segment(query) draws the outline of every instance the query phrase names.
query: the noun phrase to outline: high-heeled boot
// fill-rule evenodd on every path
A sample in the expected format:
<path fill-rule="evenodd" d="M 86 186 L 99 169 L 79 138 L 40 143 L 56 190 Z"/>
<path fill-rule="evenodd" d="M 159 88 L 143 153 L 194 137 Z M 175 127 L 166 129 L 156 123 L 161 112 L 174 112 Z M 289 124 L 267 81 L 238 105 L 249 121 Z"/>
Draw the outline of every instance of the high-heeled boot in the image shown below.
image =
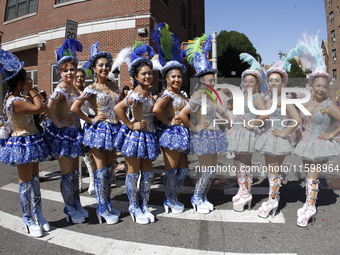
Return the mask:
<path fill-rule="evenodd" d="M 237 171 L 237 176 L 239 187 L 238 193 L 233 198 L 233 207 L 235 211 L 242 212 L 244 209 L 244 207 L 247 203 L 249 211 L 251 208 L 251 204 L 252 198 L 251 189 L 253 181 L 253 176 L 250 172 L 246 172 L 244 168 L 241 166 L 246 166 L 242 163 L 240 163 L 240 168 L 238 172 Z"/>
<path fill-rule="evenodd" d="M 19 183 L 19 199 L 21 208 L 23 213 L 23 217 L 22 219 L 25 225 L 25 228 L 28 233 L 34 237 L 41 237 L 42 235 L 42 230 L 40 226 L 36 225 L 32 218 L 31 211 L 31 202 L 32 182 L 30 181 L 26 182 Z"/>
<path fill-rule="evenodd" d="M 316 200 L 318 195 L 319 187 L 319 180 L 314 180 L 306 178 L 306 188 L 307 194 L 306 201 L 303 207 L 298 210 L 298 212 L 297 225 L 301 227 L 307 227 L 310 218 L 312 218 L 316 213 L 315 201 L 312 206 L 311 201 L 312 200 Z M 316 194 L 311 194 L 313 192 Z"/>
<path fill-rule="evenodd" d="M 174 214 L 182 213 L 184 209 L 184 206 L 180 206 L 176 201 L 176 190 L 175 186 L 176 180 L 177 168 L 175 168 L 170 170 L 166 171 L 164 176 L 163 181 L 165 193 L 165 199 L 163 203 L 165 210 L 166 213 L 169 213 L 169 206 Z"/>
<path fill-rule="evenodd" d="M 73 178 L 74 180 L 74 173 L 72 172 L 61 176 L 60 187 L 64 202 L 65 203 L 64 212 L 67 222 L 69 222 L 71 217 L 72 222 L 75 223 L 81 223 L 85 221 L 85 220 L 84 216 L 77 211 L 75 206 L 74 195 L 74 188 L 75 190 Z M 76 188 L 79 190 L 77 186 Z"/>
<path fill-rule="evenodd" d="M 210 188 L 212 182 L 216 174 L 216 172 L 209 169 L 210 172 L 210 176 L 206 185 L 205 184 L 205 189 L 204 189 L 202 198 L 205 204 L 209 209 L 211 211 L 215 210 L 214 209 L 214 205 L 208 201 L 207 196 L 207 194 Z"/>
<path fill-rule="evenodd" d="M 191 203 L 192 203 L 194 209 L 198 212 L 204 214 L 210 213 L 210 209 L 204 200 L 204 193 L 211 182 L 211 170 L 207 166 L 204 172 L 202 170 L 201 175 L 198 179 L 197 179 L 195 187 L 194 194 L 191 199 Z"/>
<path fill-rule="evenodd" d="M 272 211 L 272 217 L 274 217 L 279 203 L 280 198 L 279 194 L 280 194 L 279 190 L 281 186 L 281 183 L 282 179 L 281 175 L 275 175 L 271 173 L 268 173 L 269 187 L 270 185 L 269 192 L 269 196 L 268 201 L 262 203 L 261 207 L 258 210 L 258 216 L 263 218 L 267 218 L 270 212 Z M 274 185 L 276 187 L 276 191 L 273 190 Z M 274 194 L 274 198 L 272 197 Z"/>
<path fill-rule="evenodd" d="M 80 200 L 79 182 L 79 174 L 80 176 L 78 169 L 73 169 L 73 180 L 74 196 L 74 200 L 75 208 L 80 214 L 84 216 L 84 218 L 88 218 L 89 216 L 88 211 L 85 210 L 82 206 Z"/>
<path fill-rule="evenodd" d="M 109 170 L 105 167 L 97 170 L 94 173 L 94 181 L 95 187 L 94 185 L 95 194 L 98 205 L 96 209 L 96 213 L 98 218 L 99 223 L 102 224 L 102 217 L 106 220 L 107 224 L 114 224 L 118 222 L 119 221 L 119 217 L 110 212 L 108 208 L 108 196 L 109 198 L 108 191 L 108 174 Z"/>
<path fill-rule="evenodd" d="M 94 178 L 93 174 L 94 170 L 94 166 L 93 164 L 92 157 L 91 155 L 87 153 L 83 158 L 84 161 L 88 170 L 89 175 L 90 179 L 90 181 L 88 189 L 88 193 L 91 195 L 95 194 L 94 193 Z"/>
<path fill-rule="evenodd" d="M 128 174 L 127 173 L 125 182 L 126 186 L 126 192 L 129 199 L 130 204 L 128 209 L 133 220 L 140 224 L 147 224 L 149 223 L 149 219 L 143 212 L 141 208 L 139 203 L 139 199 L 137 187 L 138 177 L 139 179 L 139 173 L 131 173 L 133 174 Z"/>
<path fill-rule="evenodd" d="M 50 231 L 50 226 L 46 219 L 44 217 L 42 213 L 41 196 L 40 185 L 39 174 L 36 174 L 32 176 L 32 190 L 31 194 L 32 200 L 32 216 L 40 227 L 46 232 Z"/>
<path fill-rule="evenodd" d="M 140 197 L 139 202 L 140 200 L 140 206 L 144 214 L 144 215 L 148 217 L 150 222 L 152 223 L 155 222 L 155 217 L 150 211 L 149 213 L 148 204 L 150 194 L 151 186 L 151 185 L 153 181 L 154 173 L 154 171 L 150 171 L 148 172 L 141 172 L 140 187 L 139 192 L 140 190 Z"/>
<path fill-rule="evenodd" d="M 177 168 L 177 171 L 175 181 L 175 186 L 174 184 L 175 189 L 175 193 L 176 203 L 180 206 L 184 208 L 184 204 L 180 203 L 178 200 L 178 195 L 179 197 L 181 187 L 185 178 L 187 174 L 188 168 Z"/>
<path fill-rule="evenodd" d="M 110 165 L 106 167 L 108 168 L 108 170 L 106 179 L 107 179 L 108 198 L 107 201 L 108 201 L 107 205 L 110 212 L 115 215 L 120 216 L 121 214 L 121 212 L 113 207 L 112 203 L 111 202 L 111 185 L 112 181 L 114 178 L 115 173 L 114 169 L 114 165 Z"/>
<path fill-rule="evenodd" d="M 237 202 L 240 198 L 241 197 L 240 194 L 243 189 L 243 186 L 244 182 L 241 182 L 239 181 L 242 176 L 240 172 L 241 172 L 241 167 L 245 167 L 246 165 L 242 163 L 238 160 L 234 160 L 234 164 L 236 168 L 236 174 L 238 182 L 239 187 L 238 191 L 236 195 L 232 197 L 232 202 Z"/>

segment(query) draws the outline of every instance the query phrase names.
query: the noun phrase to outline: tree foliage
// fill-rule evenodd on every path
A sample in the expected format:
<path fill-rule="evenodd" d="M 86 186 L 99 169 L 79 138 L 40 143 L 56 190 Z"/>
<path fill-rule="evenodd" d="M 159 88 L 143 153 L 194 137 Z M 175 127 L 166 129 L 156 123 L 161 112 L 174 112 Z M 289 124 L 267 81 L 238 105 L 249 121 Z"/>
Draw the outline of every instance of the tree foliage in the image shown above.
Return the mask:
<path fill-rule="evenodd" d="M 217 62 L 219 73 L 219 77 L 240 77 L 242 72 L 250 66 L 246 63 L 241 63 L 239 56 L 242 53 L 248 53 L 257 59 L 261 59 L 260 55 L 256 51 L 253 45 L 245 34 L 234 31 L 229 32 L 222 30 L 217 36 Z M 232 71 L 236 72 L 236 74 L 232 76 Z"/>
<path fill-rule="evenodd" d="M 290 87 L 305 87 L 306 85 L 306 75 L 299 65 L 295 58 L 292 59 L 288 61 L 291 63 L 290 73 L 289 71 L 288 73 L 289 80 L 287 86 Z"/>

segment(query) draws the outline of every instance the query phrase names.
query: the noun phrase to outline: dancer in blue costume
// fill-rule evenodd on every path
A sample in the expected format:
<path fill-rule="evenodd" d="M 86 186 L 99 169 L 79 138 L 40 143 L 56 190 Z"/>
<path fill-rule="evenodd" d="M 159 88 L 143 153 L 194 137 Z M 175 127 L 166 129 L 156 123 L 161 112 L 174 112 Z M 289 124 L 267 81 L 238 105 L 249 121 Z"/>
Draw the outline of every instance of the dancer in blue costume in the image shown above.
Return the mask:
<path fill-rule="evenodd" d="M 161 72 L 166 81 L 166 87 L 160 95 L 154 106 L 153 111 L 155 115 L 162 123 L 157 129 L 156 134 L 158 138 L 163 154 L 165 166 L 165 174 L 163 180 L 166 198 L 163 203 L 166 212 L 169 213 L 169 206 L 173 213 L 182 213 L 184 210 L 184 205 L 177 200 L 180 188 L 188 169 L 188 159 L 187 155 L 189 152 L 189 130 L 183 125 L 181 120 L 178 116 L 183 107 L 187 104 L 188 100 L 183 94 L 179 93 L 182 83 L 182 75 L 186 70 L 185 66 L 180 62 L 181 60 L 180 52 L 180 46 L 179 41 L 176 36 L 169 31 L 168 25 L 164 23 L 160 23 L 155 30 L 154 35 L 155 40 L 158 46 L 158 58 L 163 66 Z M 169 43 L 164 42 L 169 40 Z M 169 47 L 164 46 L 169 45 Z"/>
<path fill-rule="evenodd" d="M 199 79 L 199 83 L 200 89 L 194 92 L 190 99 L 189 103 L 181 110 L 179 116 L 185 125 L 192 131 L 190 139 L 193 150 L 192 152 L 198 155 L 201 171 L 201 175 L 197 180 L 194 193 L 191 199 L 192 206 L 200 213 L 206 214 L 213 210 L 215 206 L 207 200 L 207 195 L 214 173 L 211 168 L 217 165 L 217 157 L 219 153 L 226 152 L 227 148 L 227 144 L 224 133 L 220 130 L 218 126 L 213 124 L 213 120 L 217 118 L 216 115 L 217 112 L 224 116 L 225 114 L 218 106 L 215 102 L 215 98 L 211 94 L 212 92 L 217 93 L 213 88 L 215 81 L 215 75 L 218 71 L 212 68 L 207 56 L 211 43 L 211 37 L 204 34 L 203 36 L 194 39 L 192 43 L 188 45 L 188 50 L 186 54 L 188 62 L 192 64 L 196 71 L 195 77 Z M 202 115 L 202 98 L 205 93 L 209 94 L 206 101 L 207 109 L 207 113 Z M 192 123 L 188 116 L 191 112 Z M 201 50 L 201 43 L 204 43 Z"/>
<path fill-rule="evenodd" d="M 69 110 L 76 99 L 78 94 L 77 90 L 74 88 L 73 83 L 76 76 L 76 71 L 78 63 L 76 56 L 76 51 L 82 51 L 82 46 L 79 41 L 72 39 L 66 39 L 57 52 L 57 58 L 56 71 L 61 77 L 60 82 L 50 97 L 47 104 L 47 112 L 49 119 L 45 125 L 45 131 L 46 137 L 52 156 L 58 159 L 61 171 L 61 177 L 60 188 L 65 203 L 64 212 L 67 222 L 71 219 L 73 223 L 80 223 L 85 221 L 89 216 L 87 211 L 83 209 L 80 202 L 79 185 L 79 155 L 83 155 L 83 134 L 80 126 L 80 122 L 78 117 Z"/>
<path fill-rule="evenodd" d="M 113 178 L 116 161 L 116 149 L 114 145 L 117 134 L 121 126 L 113 109 L 119 100 L 119 96 L 106 85 L 107 78 L 112 65 L 112 55 L 108 52 L 98 50 L 99 43 L 95 42 L 90 48 L 90 58 L 87 63 L 83 66 L 95 74 L 95 82 L 91 85 L 85 88 L 82 94 L 72 106 L 70 110 L 86 122 L 84 126 L 84 145 L 89 147 L 95 164 L 94 179 L 94 190 L 98 205 L 96 212 L 99 222 L 102 223 L 102 217 L 106 220 L 107 224 L 114 224 L 119 221 L 120 211 L 114 208 L 111 202 L 111 183 Z M 95 113 L 95 117 L 91 118 L 83 113 L 81 108 L 87 100 L 89 101 Z"/>
<path fill-rule="evenodd" d="M 318 193 L 319 183 L 318 179 L 320 172 L 328 169 L 327 163 L 329 159 L 340 155 L 340 145 L 334 137 L 340 134 L 340 125 L 334 131 L 329 132 L 332 119 L 340 121 L 340 111 L 335 102 L 331 101 L 328 95 L 329 87 L 332 80 L 330 75 L 326 71 L 326 67 L 323 52 L 319 45 L 319 40 L 317 35 L 313 38 L 309 38 L 304 43 L 300 43 L 287 54 L 288 59 L 299 56 L 302 63 L 306 64 L 308 69 L 313 71 L 308 78 L 308 87 L 311 87 L 312 96 L 308 102 L 304 106 L 312 115 L 307 116 L 301 112 L 302 122 L 302 137 L 296 146 L 294 152 L 295 155 L 302 159 L 306 174 L 306 200 L 302 208 L 298 209 L 297 214 L 297 225 L 301 227 L 306 227 L 311 217 L 315 215 L 317 210 L 315 205 Z"/>
<path fill-rule="evenodd" d="M 7 82 L 7 86 L 8 90 L 5 97 L 3 107 L 4 111 L 3 115 L 4 119 L 3 125 L 0 136 L 4 141 L 3 147 L 0 148 L 0 161 L 6 164 L 10 164 L 17 167 L 19 180 L 19 198 L 23 216 L 22 220 L 28 233 L 35 237 L 42 237 L 42 230 L 46 231 L 50 231 L 50 226 L 42 214 L 41 196 L 39 180 L 39 163 L 49 157 L 49 151 L 42 136 L 37 129 L 34 123 L 33 115 L 42 113 L 45 110 L 42 102 L 42 96 L 30 86 L 26 81 L 26 72 L 23 68 L 24 63 L 19 61 L 17 57 L 9 52 L 0 49 L 0 69 L 4 76 L 3 82 Z M 22 95 L 25 90 L 28 94 L 28 98 Z"/>
<path fill-rule="evenodd" d="M 125 158 L 127 166 L 126 185 L 126 191 L 130 202 L 129 211 L 133 220 L 140 224 L 147 224 L 155 221 L 155 217 L 149 210 L 147 204 L 149 199 L 151 184 L 153 180 L 154 172 L 152 166 L 152 160 L 156 159 L 160 152 L 157 140 L 154 133 L 153 116 L 152 110 L 154 104 L 154 100 L 148 91 L 153 79 L 152 69 L 153 65 L 150 59 L 154 54 L 154 50 L 150 46 L 144 45 L 138 45 L 131 54 L 131 63 L 129 69 L 129 74 L 134 80 L 134 85 L 133 92 L 128 95 L 125 99 L 115 106 L 115 111 L 124 124 L 119 132 L 116 143 Z M 130 107 L 133 118 L 130 122 L 126 115 L 126 111 Z M 137 182 L 139 178 L 140 174 L 139 196 L 138 193 Z"/>
<path fill-rule="evenodd" d="M 251 190 L 253 179 L 253 175 L 250 171 L 246 171 L 246 166 L 251 164 L 252 155 L 255 150 L 255 144 L 258 130 L 253 128 L 252 126 L 261 126 L 263 120 L 264 120 L 269 116 L 258 116 L 249 110 L 248 101 L 248 96 L 252 95 L 252 100 L 254 107 L 258 110 L 267 110 L 263 96 L 260 92 L 261 87 L 264 91 L 261 68 L 260 64 L 250 55 L 246 53 L 242 53 L 240 56 L 241 60 L 248 62 L 250 64 L 250 68 L 246 70 L 241 74 L 242 82 L 241 86 L 243 86 L 245 107 L 244 115 L 235 116 L 235 123 L 243 123 L 241 124 L 234 124 L 228 133 L 227 140 L 228 138 L 228 151 L 233 151 L 235 154 L 234 163 L 236 167 L 238 184 L 239 184 L 239 189 L 236 195 L 232 199 L 234 211 L 243 211 L 246 204 L 248 204 L 248 209 L 250 209 L 252 199 Z M 248 120 L 257 119 L 254 121 L 249 125 Z"/>
<path fill-rule="evenodd" d="M 279 61 L 270 68 L 266 73 L 268 85 L 270 92 L 265 104 L 269 110 L 273 105 L 273 98 L 277 98 L 276 110 L 271 114 L 269 119 L 273 122 L 267 122 L 268 125 L 265 132 L 258 137 L 255 146 L 256 150 L 265 155 L 265 161 L 268 168 L 269 192 L 269 197 L 267 201 L 262 203 L 261 207 L 257 210 L 260 217 L 266 218 L 271 211 L 274 218 L 280 199 L 279 192 L 282 178 L 280 172 L 280 168 L 286 156 L 292 153 L 294 150 L 293 144 L 294 144 L 291 134 L 301 122 L 300 116 L 294 105 L 286 105 L 288 115 L 281 115 L 281 97 L 286 95 L 281 95 L 281 89 L 288 83 L 288 76 L 286 70 L 282 67 L 285 65 L 289 70 L 289 66 L 283 61 Z M 293 119 L 294 121 L 287 122 L 288 127 L 281 126 L 283 121 L 288 119 Z"/>

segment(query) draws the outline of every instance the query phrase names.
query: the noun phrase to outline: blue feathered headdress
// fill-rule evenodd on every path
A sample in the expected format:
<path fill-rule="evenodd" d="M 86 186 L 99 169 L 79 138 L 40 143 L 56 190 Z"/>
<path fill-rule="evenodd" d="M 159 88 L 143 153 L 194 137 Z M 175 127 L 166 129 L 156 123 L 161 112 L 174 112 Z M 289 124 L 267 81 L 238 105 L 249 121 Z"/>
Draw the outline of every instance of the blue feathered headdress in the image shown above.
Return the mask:
<path fill-rule="evenodd" d="M 204 75 L 209 73 L 213 73 L 213 74 L 217 73 L 217 69 L 213 69 L 207 55 L 210 50 L 211 46 L 212 37 L 213 36 L 204 34 L 200 37 L 195 38 L 192 42 L 188 43 L 187 49 L 184 52 L 187 58 L 187 61 L 193 66 L 197 73 L 193 76 L 195 77 L 200 77 Z"/>
<path fill-rule="evenodd" d="M 180 42 L 177 36 L 171 32 L 170 32 L 168 24 L 161 22 L 156 27 L 154 31 L 151 36 L 158 49 L 158 61 L 162 67 L 161 72 L 163 76 L 171 69 L 179 69 L 183 74 L 186 70 L 186 67 L 182 64 L 182 56 Z"/>
<path fill-rule="evenodd" d="M 287 60 L 291 59 L 295 57 L 300 57 L 300 61 L 306 66 L 306 68 L 312 71 L 312 74 L 308 78 L 308 84 L 312 84 L 315 78 L 320 77 L 324 77 L 331 83 L 331 77 L 326 71 L 326 66 L 322 48 L 319 45 L 319 41 L 318 34 L 315 35 L 315 37 L 309 36 L 306 34 L 304 34 L 304 40 L 296 45 L 296 47 L 291 50 L 287 55 Z"/>
<path fill-rule="evenodd" d="M 92 68 L 95 66 L 95 63 L 97 59 L 101 58 L 105 58 L 107 59 L 109 64 L 112 65 L 113 58 L 111 54 L 111 53 L 104 51 L 99 51 L 99 44 L 100 43 L 96 42 L 89 47 L 90 57 L 89 59 L 82 67 L 85 69 L 87 76 L 90 76 L 93 72 Z"/>
<path fill-rule="evenodd" d="M 63 44 L 59 48 L 56 52 L 57 61 L 56 66 L 56 71 L 59 75 L 60 70 L 60 66 L 64 63 L 73 60 L 78 64 L 78 60 L 76 56 L 77 54 L 77 52 L 82 52 L 82 48 L 83 48 L 82 44 L 78 41 L 74 39 L 70 38 L 68 39 L 66 39 Z"/>
<path fill-rule="evenodd" d="M 155 53 L 154 49 L 150 46 L 145 44 L 140 41 L 136 41 L 134 46 L 130 55 L 130 63 L 131 63 L 128 70 L 130 76 L 133 77 L 135 69 L 139 64 L 143 62 L 150 66 L 151 70 L 153 68 L 153 64 L 151 60 L 154 57 Z"/>
<path fill-rule="evenodd" d="M 19 71 L 23 68 L 24 64 L 24 62 L 20 62 L 20 61 L 17 56 L 13 55 L 11 52 L 0 49 L 0 73 L 2 73 L 4 74 L 4 78 L 2 82 L 6 82 L 7 81 L 13 77 L 18 74 Z"/>

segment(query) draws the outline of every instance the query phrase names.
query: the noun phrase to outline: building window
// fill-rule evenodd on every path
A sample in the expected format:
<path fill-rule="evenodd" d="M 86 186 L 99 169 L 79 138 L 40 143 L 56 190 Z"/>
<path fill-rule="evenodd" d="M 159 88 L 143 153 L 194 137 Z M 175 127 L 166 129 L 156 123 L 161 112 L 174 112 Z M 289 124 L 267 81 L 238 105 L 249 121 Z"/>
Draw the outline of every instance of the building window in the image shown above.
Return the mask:
<path fill-rule="evenodd" d="M 6 8 L 5 21 L 17 18 L 28 14 L 33 13 L 37 11 L 38 4 L 38 0 L 8 0 L 7 3 Z"/>
<path fill-rule="evenodd" d="M 32 79 L 32 85 L 37 85 L 38 83 L 38 78 L 37 80 L 38 75 L 37 77 L 38 71 L 36 70 L 29 70 L 31 71 L 26 71 L 26 77 Z"/>
<path fill-rule="evenodd" d="M 161 0 L 164 4 L 165 5 L 168 7 L 168 0 Z"/>
<path fill-rule="evenodd" d="M 187 17 L 186 13 L 187 13 L 186 7 L 182 1 L 181 3 L 181 25 L 185 30 L 186 28 L 186 15 Z"/>
<path fill-rule="evenodd" d="M 333 49 L 332 52 L 332 57 L 333 61 L 336 61 L 336 49 Z"/>
<path fill-rule="evenodd" d="M 329 15 L 330 24 L 333 24 L 334 22 L 334 13 L 332 12 L 330 12 Z"/>
<path fill-rule="evenodd" d="M 73 1 L 71 0 L 56 0 L 55 3 L 56 4 L 62 3 L 70 1 Z"/>
<path fill-rule="evenodd" d="M 331 6 L 332 4 L 332 0 L 328 0 L 328 6 Z"/>
<path fill-rule="evenodd" d="M 337 77 L 337 69 L 332 69 L 332 75 L 333 79 L 335 79 L 336 81 Z"/>
<path fill-rule="evenodd" d="M 335 30 L 332 30 L 331 33 L 332 42 L 335 42 L 336 38 L 335 37 Z"/>

